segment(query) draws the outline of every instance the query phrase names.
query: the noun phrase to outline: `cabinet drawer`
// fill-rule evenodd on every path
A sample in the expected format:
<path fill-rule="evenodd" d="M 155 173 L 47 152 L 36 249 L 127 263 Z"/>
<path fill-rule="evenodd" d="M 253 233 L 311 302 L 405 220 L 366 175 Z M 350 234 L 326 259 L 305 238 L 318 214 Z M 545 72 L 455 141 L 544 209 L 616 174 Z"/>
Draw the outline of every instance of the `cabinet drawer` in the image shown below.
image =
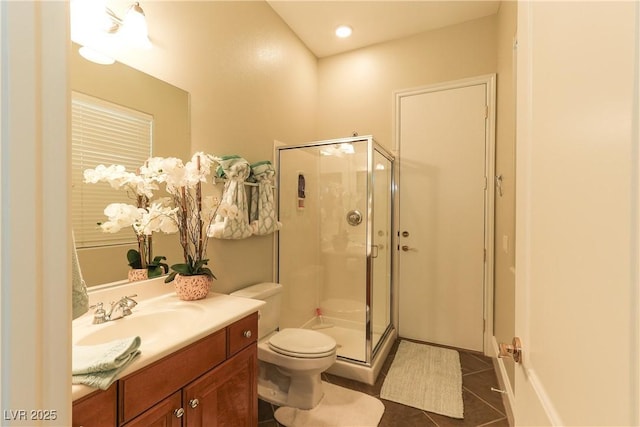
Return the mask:
<path fill-rule="evenodd" d="M 230 357 L 254 342 L 256 342 L 258 335 L 258 313 L 256 312 L 236 322 L 228 327 L 227 330 L 228 335 L 227 340 L 228 346 L 227 357 Z"/>
<path fill-rule="evenodd" d="M 225 360 L 226 338 L 225 330 L 223 329 L 172 354 L 139 371 L 119 380 L 119 399 L 120 405 L 119 422 L 122 423 L 130 420 L 163 399 L 176 391 Z"/>

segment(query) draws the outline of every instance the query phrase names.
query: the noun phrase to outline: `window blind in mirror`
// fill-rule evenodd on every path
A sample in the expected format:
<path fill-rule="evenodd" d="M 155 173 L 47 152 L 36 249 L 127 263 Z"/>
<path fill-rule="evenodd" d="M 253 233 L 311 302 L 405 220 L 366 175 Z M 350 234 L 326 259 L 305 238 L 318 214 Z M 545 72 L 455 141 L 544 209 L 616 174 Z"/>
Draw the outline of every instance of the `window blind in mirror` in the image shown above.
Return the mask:
<path fill-rule="evenodd" d="M 136 243 L 135 235 L 131 229 L 124 229 L 116 233 L 104 233 L 97 224 L 107 220 L 103 210 L 108 204 L 117 202 L 135 204 L 135 198 L 123 189 L 112 189 L 109 183 L 84 183 L 84 170 L 102 164 L 106 166 L 113 164 L 123 165 L 128 172 L 136 172 L 152 154 L 153 116 L 77 92 L 72 92 L 71 134 L 72 138 L 72 224 L 78 248 L 86 248 Z"/>

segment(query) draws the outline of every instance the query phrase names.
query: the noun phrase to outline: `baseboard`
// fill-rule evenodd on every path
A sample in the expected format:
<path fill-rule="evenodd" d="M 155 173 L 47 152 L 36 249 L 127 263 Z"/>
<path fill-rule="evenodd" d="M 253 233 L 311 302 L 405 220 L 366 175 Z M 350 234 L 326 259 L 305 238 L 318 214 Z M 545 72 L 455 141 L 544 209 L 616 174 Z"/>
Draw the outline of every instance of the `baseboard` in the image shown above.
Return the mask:
<path fill-rule="evenodd" d="M 509 379 L 504 362 L 503 360 L 497 357 L 492 357 L 493 362 L 500 389 L 504 391 L 502 394 L 502 398 L 509 424 L 511 426 L 515 426 L 515 422 L 514 418 L 513 409 L 515 405 L 515 398 L 512 385 Z M 499 353 L 499 347 L 495 337 L 492 337 L 493 354 L 496 355 Z"/>

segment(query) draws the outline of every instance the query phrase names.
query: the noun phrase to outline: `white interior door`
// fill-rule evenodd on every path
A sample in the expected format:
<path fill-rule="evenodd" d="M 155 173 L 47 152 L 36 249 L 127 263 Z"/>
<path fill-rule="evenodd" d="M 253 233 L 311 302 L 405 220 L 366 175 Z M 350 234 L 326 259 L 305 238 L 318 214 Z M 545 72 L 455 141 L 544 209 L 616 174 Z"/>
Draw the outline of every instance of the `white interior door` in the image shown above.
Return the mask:
<path fill-rule="evenodd" d="M 483 352 L 485 261 L 485 206 L 487 131 L 487 85 L 483 83 L 444 88 L 431 88 L 401 96 L 399 102 L 400 196 L 399 334 L 403 337 Z"/>
<path fill-rule="evenodd" d="M 640 425 L 639 295 L 640 187 L 638 118 L 639 2 L 518 2 L 517 160 L 516 245 L 516 333 L 522 340 L 523 362 L 515 369 L 515 425 L 617 426 Z"/>

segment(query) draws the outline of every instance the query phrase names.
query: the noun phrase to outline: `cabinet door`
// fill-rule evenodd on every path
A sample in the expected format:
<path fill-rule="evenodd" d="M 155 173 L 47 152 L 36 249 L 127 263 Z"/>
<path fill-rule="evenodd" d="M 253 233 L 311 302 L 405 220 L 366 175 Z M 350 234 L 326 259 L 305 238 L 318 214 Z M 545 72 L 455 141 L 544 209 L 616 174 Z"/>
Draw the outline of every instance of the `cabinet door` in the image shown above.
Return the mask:
<path fill-rule="evenodd" d="M 128 423 L 122 427 L 181 427 L 183 418 L 182 411 L 182 407 L 181 392 L 179 391 L 169 397 L 163 400 L 146 411 Z"/>
<path fill-rule="evenodd" d="M 72 427 L 116 427 L 116 421 L 117 402 L 116 397 L 116 386 L 115 384 L 105 391 L 99 391 L 80 399 L 73 403 L 72 412 Z"/>
<path fill-rule="evenodd" d="M 184 388 L 185 427 L 253 427 L 257 425 L 257 347 L 254 343 L 221 365 Z"/>

